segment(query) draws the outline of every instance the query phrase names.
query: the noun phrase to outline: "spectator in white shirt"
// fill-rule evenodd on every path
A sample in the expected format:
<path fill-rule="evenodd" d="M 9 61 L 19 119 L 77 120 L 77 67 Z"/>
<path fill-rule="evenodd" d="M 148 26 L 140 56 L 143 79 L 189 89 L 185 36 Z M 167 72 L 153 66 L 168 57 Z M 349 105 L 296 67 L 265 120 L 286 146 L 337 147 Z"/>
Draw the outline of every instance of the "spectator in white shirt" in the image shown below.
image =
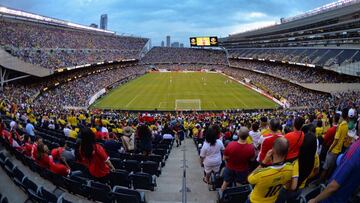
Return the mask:
<path fill-rule="evenodd" d="M 251 131 L 249 133 L 250 137 L 252 138 L 253 144 L 255 148 L 256 149 L 257 149 L 260 143 L 259 142 L 261 135 L 260 131 L 259 130 L 259 124 L 258 122 L 254 122 L 251 127 Z"/>
<path fill-rule="evenodd" d="M 221 140 L 217 139 L 218 135 L 216 130 L 211 127 L 209 127 L 205 132 L 205 141 L 201 149 L 200 154 L 201 162 L 204 166 L 205 174 L 206 174 L 204 178 L 203 179 L 204 182 L 209 184 L 210 180 L 210 176 L 212 172 L 216 173 L 220 171 L 220 167 L 222 162 L 221 152 L 224 150 L 224 146 Z"/>

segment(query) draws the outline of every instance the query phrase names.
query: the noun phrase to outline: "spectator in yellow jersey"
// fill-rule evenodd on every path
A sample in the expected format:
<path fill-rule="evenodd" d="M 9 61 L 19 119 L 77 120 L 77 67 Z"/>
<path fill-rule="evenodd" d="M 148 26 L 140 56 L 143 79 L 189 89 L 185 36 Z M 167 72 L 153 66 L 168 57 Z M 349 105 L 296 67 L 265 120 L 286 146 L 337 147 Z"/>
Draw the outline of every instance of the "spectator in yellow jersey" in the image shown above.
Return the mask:
<path fill-rule="evenodd" d="M 296 202 L 297 197 L 301 194 L 302 191 L 305 186 L 308 179 L 314 177 L 319 171 L 319 157 L 317 153 L 317 141 L 314 133 L 310 132 L 306 132 L 301 146 L 299 150 L 298 158 L 293 162 L 293 178 L 290 187 L 284 188 L 281 190 L 278 198 L 276 203 L 282 203 L 286 202 L 289 203 Z M 291 146 L 288 147 L 291 148 Z"/>
<path fill-rule="evenodd" d="M 199 134 L 200 125 L 198 124 L 196 124 L 192 131 L 192 133 L 193 137 L 197 138 Z"/>
<path fill-rule="evenodd" d="M 78 124 L 77 118 L 75 116 L 73 111 L 71 114 L 71 116 L 70 114 L 67 118 L 68 123 L 73 127 L 76 127 Z"/>
<path fill-rule="evenodd" d="M 324 133 L 325 133 L 322 120 L 318 119 L 317 122 L 316 132 L 316 136 L 319 140 L 320 137 L 320 139 L 322 138 Z"/>
<path fill-rule="evenodd" d="M 342 120 L 338 126 L 336 132 L 333 143 L 330 147 L 326 156 L 325 162 L 323 166 L 323 170 L 321 176 L 321 178 L 323 181 L 330 176 L 331 173 L 334 168 L 336 161 L 338 155 L 342 152 L 345 139 L 346 139 L 348 132 L 348 122 L 347 124 L 348 118 L 348 108 L 346 108 L 342 110 L 341 114 Z"/>
<path fill-rule="evenodd" d="M 268 166 L 261 163 L 258 168 L 251 173 L 248 178 L 248 182 L 254 186 L 254 188 L 249 196 L 247 202 L 256 203 L 271 203 L 275 202 L 278 196 L 280 189 L 285 185 L 290 186 L 293 174 L 293 165 L 289 163 L 284 162 L 286 158 L 289 146 L 288 142 L 285 138 L 281 137 L 276 139 L 272 149 L 268 151 L 264 160 L 263 159 L 263 163 L 273 163 Z"/>
<path fill-rule="evenodd" d="M 266 135 L 271 133 L 271 130 L 270 130 L 267 117 L 264 116 L 260 118 L 260 130 L 261 128 L 260 134 L 262 135 Z"/>

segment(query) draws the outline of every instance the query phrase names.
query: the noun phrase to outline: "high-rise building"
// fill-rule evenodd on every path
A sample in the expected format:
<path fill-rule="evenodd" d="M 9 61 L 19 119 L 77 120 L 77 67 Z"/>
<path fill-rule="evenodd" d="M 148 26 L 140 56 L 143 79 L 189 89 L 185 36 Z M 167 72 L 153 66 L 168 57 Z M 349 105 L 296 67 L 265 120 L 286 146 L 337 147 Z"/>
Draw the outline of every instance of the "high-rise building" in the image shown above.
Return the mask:
<path fill-rule="evenodd" d="M 108 18 L 107 14 L 102 14 L 100 20 L 100 29 L 107 30 Z"/>
<path fill-rule="evenodd" d="M 180 48 L 183 48 L 184 46 L 184 44 L 182 43 L 180 43 Z"/>
<path fill-rule="evenodd" d="M 89 27 L 98 28 L 98 25 L 94 23 L 93 23 L 89 25 L 91 26 Z"/>
<path fill-rule="evenodd" d="M 171 45 L 171 47 L 178 48 L 179 48 L 179 42 L 173 42 Z"/>
<path fill-rule="evenodd" d="M 164 47 L 165 45 L 164 41 L 161 41 L 161 47 Z"/>
<path fill-rule="evenodd" d="M 171 40 L 170 42 L 170 36 L 166 36 L 166 47 L 170 47 Z"/>

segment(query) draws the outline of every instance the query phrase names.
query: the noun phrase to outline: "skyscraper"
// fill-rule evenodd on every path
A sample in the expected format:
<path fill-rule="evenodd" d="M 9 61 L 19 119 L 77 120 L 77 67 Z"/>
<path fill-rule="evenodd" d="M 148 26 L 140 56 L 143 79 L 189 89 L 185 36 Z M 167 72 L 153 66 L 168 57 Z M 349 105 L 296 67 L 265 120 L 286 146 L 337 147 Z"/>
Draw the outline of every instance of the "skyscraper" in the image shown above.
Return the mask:
<path fill-rule="evenodd" d="M 171 45 L 170 36 L 166 36 L 166 47 L 170 47 Z"/>
<path fill-rule="evenodd" d="M 173 42 L 171 45 L 171 47 L 178 48 L 179 48 L 179 42 Z"/>
<path fill-rule="evenodd" d="M 161 47 L 164 47 L 165 45 L 164 41 L 161 41 Z"/>
<path fill-rule="evenodd" d="M 180 48 L 183 48 L 184 46 L 184 44 L 182 43 L 180 43 Z"/>
<path fill-rule="evenodd" d="M 108 19 L 107 14 L 102 14 L 100 20 L 100 29 L 107 30 Z"/>

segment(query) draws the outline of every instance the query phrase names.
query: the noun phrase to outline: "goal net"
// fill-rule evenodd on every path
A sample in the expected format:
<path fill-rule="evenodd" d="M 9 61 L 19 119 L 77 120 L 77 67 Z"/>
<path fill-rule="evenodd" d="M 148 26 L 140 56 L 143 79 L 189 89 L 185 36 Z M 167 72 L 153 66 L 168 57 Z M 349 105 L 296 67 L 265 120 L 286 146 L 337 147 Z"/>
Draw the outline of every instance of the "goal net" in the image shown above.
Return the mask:
<path fill-rule="evenodd" d="M 175 101 L 175 110 L 181 110 L 185 111 L 194 110 L 201 110 L 201 100 L 199 99 L 178 99 L 176 100 Z"/>

